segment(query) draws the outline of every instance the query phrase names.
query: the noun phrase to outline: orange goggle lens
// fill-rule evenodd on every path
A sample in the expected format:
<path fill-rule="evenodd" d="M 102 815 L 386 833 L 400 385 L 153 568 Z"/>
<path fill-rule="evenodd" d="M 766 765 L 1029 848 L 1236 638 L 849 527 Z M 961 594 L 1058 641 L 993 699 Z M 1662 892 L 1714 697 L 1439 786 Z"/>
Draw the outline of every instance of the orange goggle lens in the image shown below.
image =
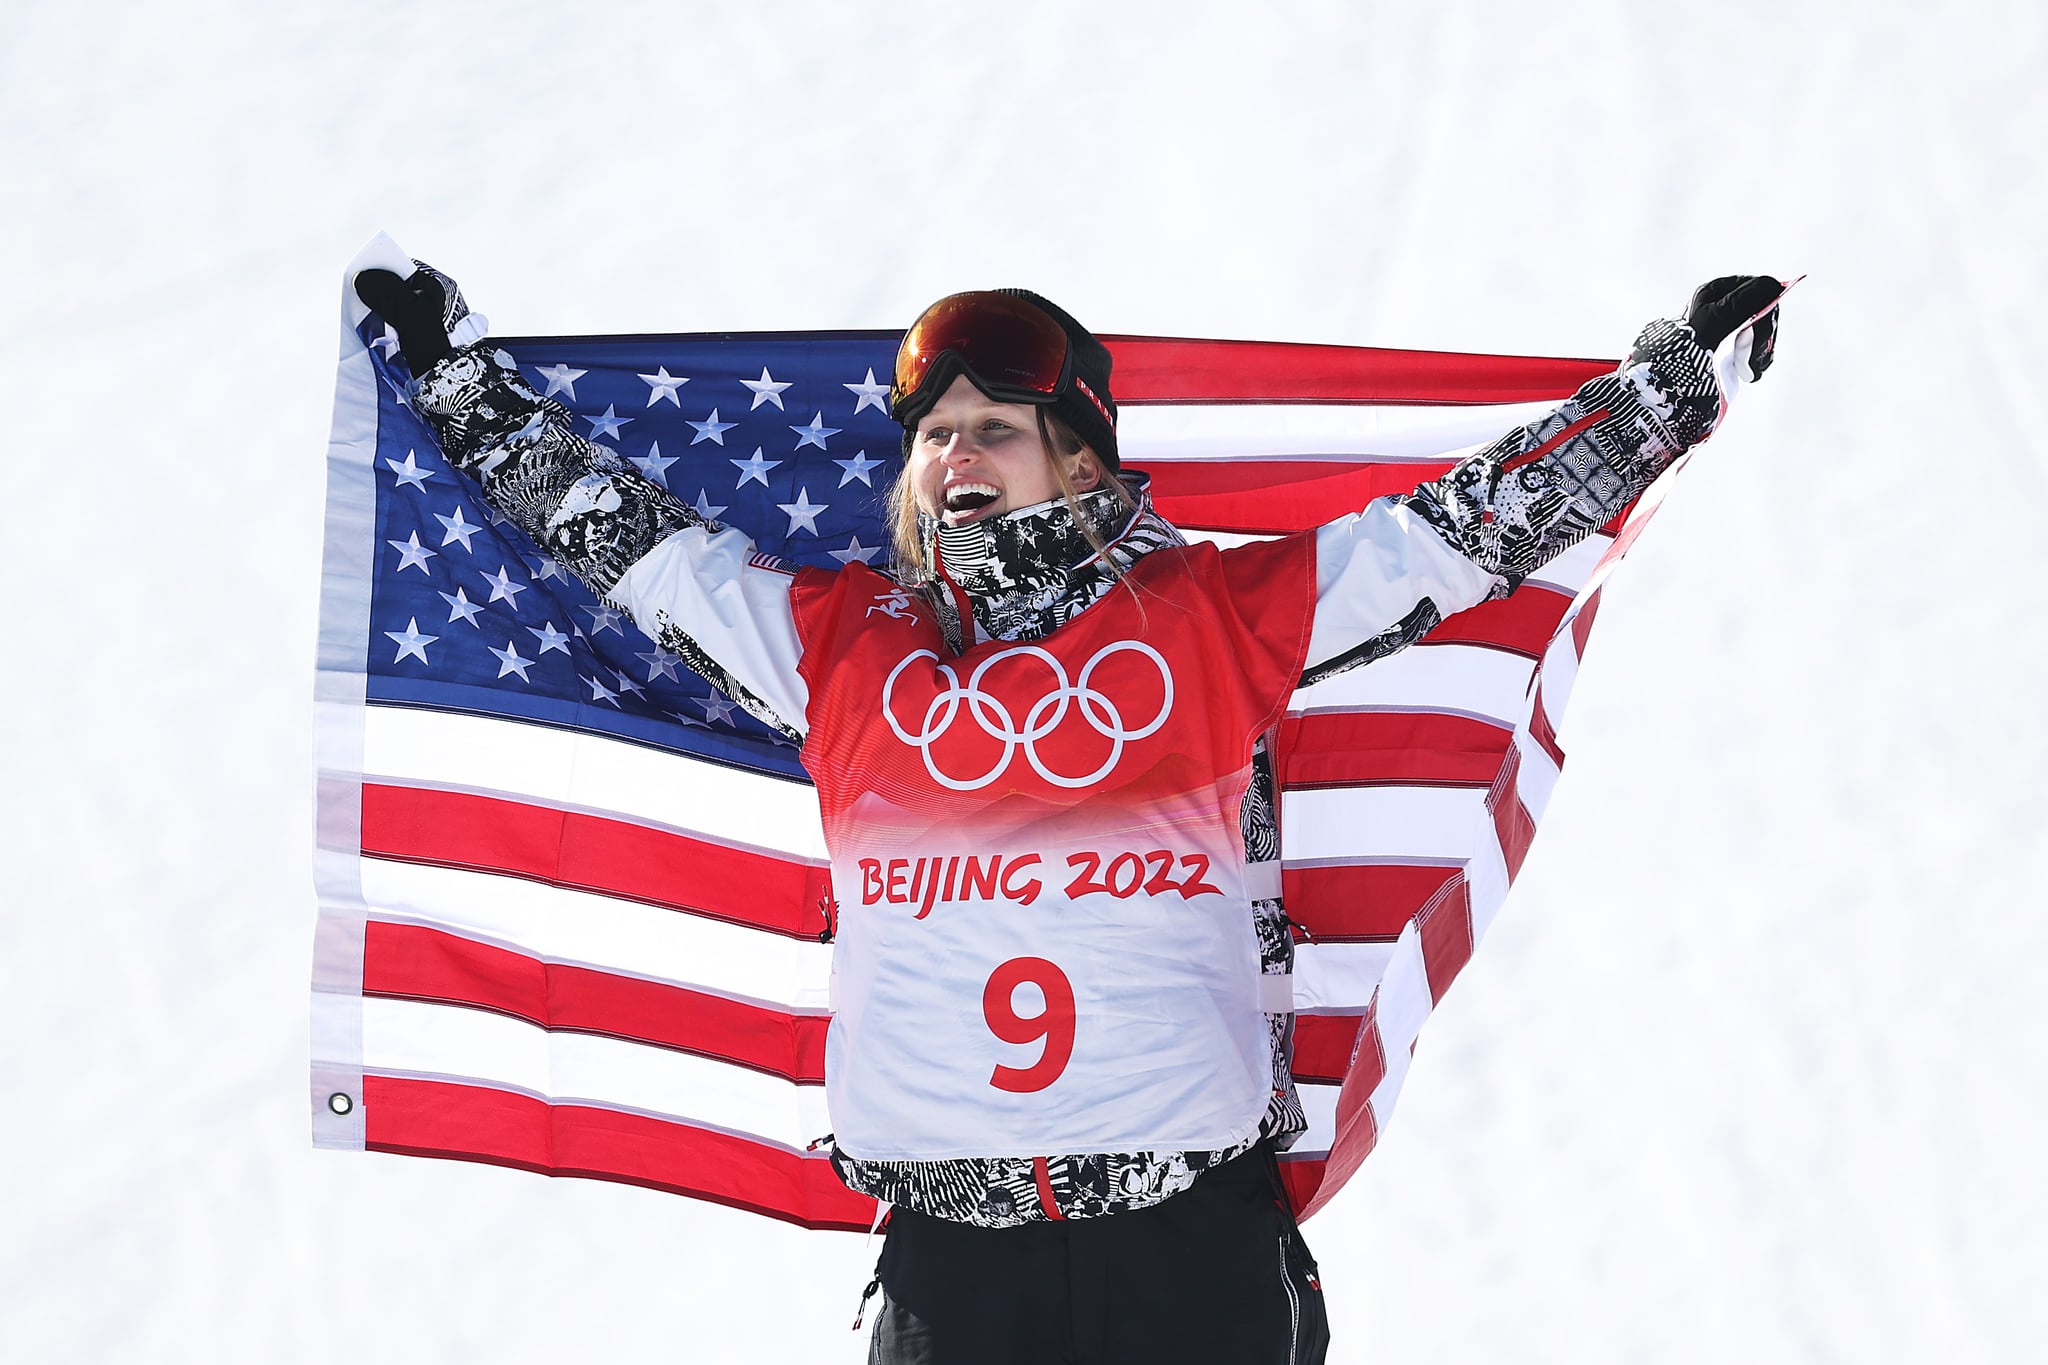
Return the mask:
<path fill-rule="evenodd" d="M 949 355 L 959 362 L 993 398 L 1028 400 L 1056 398 L 1067 369 L 1068 339 L 1059 324 L 1026 300 L 992 291 L 975 291 L 948 296 L 929 307 L 906 333 L 897 356 L 891 394 L 892 413 L 901 420 L 905 405 L 917 396 L 941 361 Z"/>

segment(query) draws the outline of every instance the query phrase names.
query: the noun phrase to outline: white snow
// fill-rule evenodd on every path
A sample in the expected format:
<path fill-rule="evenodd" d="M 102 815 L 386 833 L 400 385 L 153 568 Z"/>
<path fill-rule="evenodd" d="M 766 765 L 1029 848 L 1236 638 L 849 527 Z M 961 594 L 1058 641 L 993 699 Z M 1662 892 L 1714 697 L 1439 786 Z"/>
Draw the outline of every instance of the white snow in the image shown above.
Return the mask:
<path fill-rule="evenodd" d="M 1697 461 L 1608 599 L 1566 731 L 1572 761 L 1511 906 L 1424 1036 L 1396 1123 L 1353 1187 L 1312 1225 L 1343 1361 L 1982 1362 L 2036 1359 L 2044 1333 L 2044 845 L 2040 530 L 2048 469 L 2041 424 L 2044 10 L 2013 0 L 1931 9 L 1900 4 L 1032 4 L 308 5 L 14 2 L 0 47 L 0 372 L 7 388 L 3 836 L 0 1342 L 15 1361 L 860 1361 L 850 1322 L 872 1248 L 636 1188 L 309 1147 L 306 1084 L 314 639 L 339 267 L 378 228 L 452 272 L 506 333 L 897 326 L 942 292 L 1022 282 L 1105 330 L 1605 356 L 1724 271 L 1811 272 L 1789 303 L 1780 363 Z"/>

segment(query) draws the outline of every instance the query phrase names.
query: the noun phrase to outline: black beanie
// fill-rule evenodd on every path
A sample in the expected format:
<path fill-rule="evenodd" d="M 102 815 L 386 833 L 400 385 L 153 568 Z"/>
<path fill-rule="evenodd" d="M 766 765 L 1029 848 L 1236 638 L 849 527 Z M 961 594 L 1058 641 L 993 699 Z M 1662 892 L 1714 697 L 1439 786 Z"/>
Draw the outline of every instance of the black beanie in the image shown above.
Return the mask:
<path fill-rule="evenodd" d="M 1101 459 L 1112 475 L 1121 468 L 1115 423 L 1117 408 L 1110 389 L 1112 358 L 1107 348 L 1071 315 L 1039 294 L 1019 288 L 1004 288 L 996 292 L 1026 300 L 1057 322 L 1066 333 L 1072 353 L 1073 385 L 1050 406 Z"/>

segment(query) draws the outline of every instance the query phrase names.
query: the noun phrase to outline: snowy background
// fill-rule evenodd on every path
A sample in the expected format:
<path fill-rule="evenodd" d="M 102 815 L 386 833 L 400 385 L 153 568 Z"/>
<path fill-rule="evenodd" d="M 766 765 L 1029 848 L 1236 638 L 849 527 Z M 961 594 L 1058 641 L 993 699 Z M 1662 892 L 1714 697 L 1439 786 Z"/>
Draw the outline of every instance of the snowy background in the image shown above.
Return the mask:
<path fill-rule="evenodd" d="M 1802 4 L 948 4 L 334 5 L 6 2 L 0 42 L 0 373 L 7 409 L 4 896 L 0 925 L 0 1347 L 14 1361 L 858 1361 L 849 1322 L 873 1257 L 860 1243 L 632 1188 L 309 1147 L 304 1075 L 311 924 L 311 699 L 327 421 L 342 264 L 378 228 L 451 271 L 505 333 L 900 326 L 942 292 L 1024 282 L 1103 330 L 1608 356 L 1710 275 L 1811 272 L 1790 302 L 1780 362 L 1689 474 L 1608 600 L 1568 727 L 1568 775 L 1506 915 L 1427 1031 L 1396 1122 L 1360 1177 L 1311 1227 L 1344 1361 L 2011 1361 L 2040 1358 L 2044 1260 L 2044 740 L 2038 702 L 2048 649 L 2031 586 L 2048 483 L 2039 384 L 2048 27 L 2038 4 Z"/>

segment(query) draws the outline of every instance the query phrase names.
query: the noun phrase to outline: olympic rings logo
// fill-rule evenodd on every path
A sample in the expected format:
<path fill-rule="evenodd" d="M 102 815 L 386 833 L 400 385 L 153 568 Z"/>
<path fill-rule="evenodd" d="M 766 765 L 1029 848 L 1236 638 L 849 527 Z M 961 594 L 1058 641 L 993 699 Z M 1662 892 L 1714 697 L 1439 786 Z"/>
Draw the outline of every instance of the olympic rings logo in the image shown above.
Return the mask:
<path fill-rule="evenodd" d="M 1142 641 L 1124 640 L 1107 644 L 1091 656 L 1071 683 L 1060 659 L 1041 647 L 1026 645 L 1000 650 L 979 663 L 962 686 L 956 669 L 944 662 L 937 666 L 945 684 L 929 702 L 916 733 L 906 728 L 893 712 L 893 689 L 900 675 L 917 660 L 939 658 L 933 650 L 916 650 L 897 664 L 886 679 L 881 700 L 883 717 L 900 740 L 919 750 L 931 779 L 953 791 L 971 791 L 987 786 L 1006 771 L 1020 747 L 1033 769 L 1048 783 L 1067 789 L 1087 787 L 1111 773 L 1128 744 L 1156 733 L 1167 721 L 1174 699 L 1173 677 L 1161 653 Z M 1156 714 L 1142 725 L 1131 729 L 1114 699 L 1091 685 L 1095 670 L 1109 657 L 1127 651 L 1144 655 L 1158 670 L 1164 691 Z M 1072 711 L 1111 745 L 1109 755 L 1095 771 L 1074 777 L 1050 770 L 1039 753 L 1036 744 L 1054 734 Z M 948 733 L 963 711 L 985 735 L 1003 744 L 1001 755 L 987 773 L 960 779 L 942 771 L 933 754 L 933 745 Z M 998 663 L 1021 656 L 1041 660 L 1053 676 L 1054 686 L 1030 705 L 1020 726 L 1010 706 L 981 687 L 985 674 Z"/>

